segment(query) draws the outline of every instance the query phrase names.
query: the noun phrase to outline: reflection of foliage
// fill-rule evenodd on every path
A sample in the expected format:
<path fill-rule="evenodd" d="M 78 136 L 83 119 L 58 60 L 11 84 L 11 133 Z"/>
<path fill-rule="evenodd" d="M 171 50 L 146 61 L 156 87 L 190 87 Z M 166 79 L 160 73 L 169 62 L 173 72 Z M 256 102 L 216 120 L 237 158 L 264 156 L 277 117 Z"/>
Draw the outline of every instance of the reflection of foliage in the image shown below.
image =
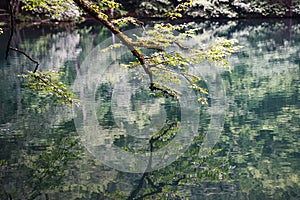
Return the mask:
<path fill-rule="evenodd" d="M 297 61 L 299 52 L 299 44 L 298 40 L 299 36 L 295 31 L 299 25 L 295 25 L 289 29 L 284 22 L 270 23 L 265 22 L 255 26 L 249 26 L 246 34 L 240 36 L 240 41 L 247 37 L 248 44 L 244 51 L 238 56 L 239 60 L 235 68 L 230 76 L 230 87 L 227 93 L 231 103 L 226 124 L 227 133 L 225 139 L 227 144 L 233 149 L 232 164 L 236 165 L 236 174 L 242 190 L 246 192 L 249 198 L 258 199 L 295 199 L 299 198 L 299 181 L 300 177 L 299 170 L 299 156 L 300 143 L 297 135 L 300 131 L 299 122 L 300 111 L 299 100 L 299 69 Z M 289 38 L 284 33 L 289 30 Z"/>
<path fill-rule="evenodd" d="M 198 144 L 200 137 L 195 139 L 188 151 L 176 161 L 167 167 L 151 172 L 144 173 L 138 182 L 138 184 L 134 190 L 130 194 L 126 194 L 120 191 L 109 194 L 110 197 L 120 199 L 180 199 L 187 198 L 187 194 L 189 194 L 188 188 L 200 186 L 206 182 L 211 182 L 230 181 L 229 177 L 230 167 L 226 156 L 219 157 L 217 151 L 211 152 L 211 154 L 204 158 L 199 157 L 199 146 Z"/>
<path fill-rule="evenodd" d="M 300 131 L 299 122 L 299 117 L 300 112 L 299 108 L 285 105 L 279 111 L 274 113 L 274 118 L 265 120 L 260 116 L 255 115 L 258 119 L 252 119 L 250 123 L 242 125 L 238 123 L 239 117 L 235 117 L 238 119 L 233 119 L 231 127 L 231 131 L 234 135 L 234 141 L 239 144 L 240 150 L 238 155 L 233 158 L 233 160 L 237 165 L 237 171 L 240 175 L 239 179 L 244 190 L 245 191 L 250 194 L 252 191 L 256 191 L 256 187 L 260 187 L 263 188 L 258 195 L 262 196 L 264 198 L 270 195 L 277 199 L 286 199 L 284 196 L 286 191 L 290 189 L 292 191 L 300 187 L 299 182 L 300 175 L 296 169 L 300 166 L 295 156 L 299 154 L 299 149 L 300 145 L 299 141 L 295 136 Z M 250 127 L 254 124 L 260 124 L 254 129 Z M 269 116 L 272 112 L 266 111 Z M 252 118 L 250 114 L 248 118 Z M 298 194 L 290 194 L 293 196 Z"/>
<path fill-rule="evenodd" d="M 157 133 L 151 136 L 150 142 L 152 146 L 152 150 L 154 151 L 157 149 L 163 148 L 166 145 L 175 137 L 178 132 L 178 127 L 180 123 L 178 121 L 176 122 L 167 121 L 165 124 L 165 127 L 164 127 Z M 176 112 L 173 114 L 176 115 Z"/>
<path fill-rule="evenodd" d="M 168 121 L 170 122 L 166 122 L 164 127 L 157 133 L 151 136 L 150 142 L 152 151 L 154 151 L 164 147 L 164 146 L 168 145 L 171 140 L 175 137 L 178 131 L 178 126 L 179 122 L 174 122 Z M 128 135 L 126 137 L 122 136 L 114 141 L 115 145 L 120 147 L 123 150 L 134 153 L 144 153 L 148 151 L 149 151 L 149 147 L 147 145 L 145 149 L 140 149 L 136 150 L 134 144 L 139 142 L 135 137 Z"/>
<path fill-rule="evenodd" d="M 228 181 L 229 163 L 224 159 L 219 159 L 215 157 L 216 155 L 213 154 L 208 157 L 204 159 L 198 157 L 197 151 L 194 155 L 188 158 L 186 153 L 184 158 L 177 161 L 168 167 L 157 171 L 150 175 L 147 179 L 147 183 L 149 185 L 144 192 L 143 196 L 148 196 L 149 200 L 153 194 L 157 198 L 161 199 L 165 197 L 182 198 L 186 196 L 187 190 L 182 190 L 179 188 L 184 188 L 184 186 L 198 186 L 205 182 L 224 181 Z M 136 198 L 139 199 L 140 197 Z"/>
<path fill-rule="evenodd" d="M 100 100 L 102 101 L 99 105 L 99 106 L 96 110 L 97 117 L 99 124 L 100 125 L 104 127 L 109 128 L 114 127 L 115 125 L 111 108 L 111 101 L 112 89 L 111 85 L 107 83 L 108 84 L 102 84 L 97 90 L 95 98 L 97 98 L 94 100 L 98 101 Z"/>
<path fill-rule="evenodd" d="M 29 199 L 33 199 L 37 196 L 40 195 L 43 190 L 50 190 L 55 188 L 63 184 L 63 180 L 70 161 L 77 160 L 79 155 L 79 150 L 77 150 L 78 140 L 75 139 L 69 136 L 53 142 L 42 153 L 37 156 L 35 155 L 25 159 L 25 165 L 30 168 L 30 177 L 26 184 L 28 184 L 32 189 L 29 195 Z"/>
<path fill-rule="evenodd" d="M 218 147 L 230 147 L 231 151 L 230 158 L 231 165 L 235 165 L 234 176 L 239 188 L 247 193 L 250 199 L 298 199 L 299 195 L 299 115 L 299 45 L 299 24 L 289 24 L 282 21 L 261 23 L 253 20 L 250 25 L 243 22 L 236 23 L 232 22 L 205 22 L 198 25 L 207 31 L 196 38 L 201 41 L 216 35 L 238 38 L 245 47 L 238 55 L 239 60 L 231 74 L 227 73 L 228 85 L 227 95 L 230 106 L 227 116 L 223 138 L 224 143 L 219 143 Z M 22 199 L 20 190 L 22 182 L 28 180 L 28 176 L 21 176 L 27 173 L 27 168 L 20 167 L 23 163 L 22 156 L 26 153 L 31 155 L 30 160 L 37 161 L 39 156 L 47 152 L 58 152 L 50 149 L 58 149 L 62 147 L 60 136 L 48 134 L 50 120 L 59 114 L 48 111 L 51 105 L 47 104 L 47 109 L 42 108 L 42 102 L 28 93 L 15 94 L 19 79 L 14 79 L 12 70 L 17 70 L 13 73 L 18 74 L 20 68 L 7 67 L 3 69 L 3 73 L 1 77 L 1 100 L 3 107 L 1 131 L 8 130 L 5 134 L 1 135 L 1 150 L 7 161 L 8 165 L 1 165 L 3 174 L 1 185 L 5 188 L 11 185 L 7 192 L 12 194 L 13 199 Z M 148 195 L 147 198 L 164 198 L 175 199 L 187 195 L 194 197 L 200 193 L 192 194 L 190 186 L 198 185 L 197 192 L 202 189 L 201 183 L 210 181 L 210 173 L 217 182 L 217 166 L 226 175 L 226 162 L 222 162 L 216 157 L 204 161 L 212 164 L 204 164 L 198 156 L 198 144 L 193 144 L 187 153 L 173 165 L 149 175 L 143 181 L 143 186 L 135 198 L 138 198 L 153 192 L 153 196 Z M 42 191 L 54 199 L 61 194 L 68 196 L 64 199 L 86 199 L 109 198 L 103 195 L 116 190 L 120 191 L 117 199 L 123 199 L 129 195 L 137 175 L 132 176 L 104 167 L 87 152 L 78 162 L 70 164 L 66 170 L 69 174 L 61 187 L 57 187 L 51 191 Z M 65 44 L 70 42 L 70 34 L 53 33 L 33 40 L 26 40 L 30 54 L 50 62 L 51 57 L 41 57 L 52 53 L 46 50 L 58 49 L 57 43 Z M 98 43 L 103 35 L 107 36 L 107 32 L 103 31 L 96 35 L 93 31 L 103 30 L 95 26 L 91 29 L 82 29 L 75 32 L 81 34 L 80 43 L 74 42 L 82 50 L 78 57 L 81 62 L 86 54 L 93 46 L 93 42 Z M 74 57 L 62 56 L 61 67 L 67 59 L 71 67 L 65 68 L 70 73 L 75 73 L 75 64 Z M 209 125 L 209 120 L 200 120 L 204 127 Z M 23 106 L 18 108 L 19 115 L 15 112 L 20 100 Z M 168 119 L 177 120 L 172 115 L 167 112 Z M 72 125 L 72 121 L 64 127 L 65 131 Z M 22 116 L 23 122 L 13 120 Z M 54 146 L 52 147 L 43 147 L 49 142 Z M 129 181 L 127 185 L 121 183 L 125 180 Z M 42 141 L 37 144 L 31 144 L 35 141 Z M 53 177 L 49 175 L 50 180 L 55 182 Z M 6 198 L 5 194 L 1 192 L 1 197 Z M 232 62 L 237 62 L 235 55 Z M 21 63 L 21 59 L 15 61 Z M 62 45 L 61 49 L 67 48 Z M 52 143 L 57 140 L 57 144 Z M 40 168 L 44 167 L 37 164 Z"/>
<path fill-rule="evenodd" d="M 72 121 L 65 122 L 57 128 L 49 129 L 49 120 L 53 120 L 53 110 L 48 108 L 47 112 L 47 116 L 43 117 L 45 113 L 40 113 L 33 110 L 26 110 L 23 124 L 13 123 L 15 124 L 9 128 L 11 129 L 8 137 L 14 138 L 17 143 L 6 140 L 1 140 L 1 150 L 5 149 L 7 152 L 1 154 L 1 159 L 4 158 L 8 161 L 6 167 L 2 168 L 1 165 L 1 172 L 3 172 L 3 178 L 0 178 L 1 183 L 0 196 L 5 199 L 35 199 L 37 196 L 44 195 L 47 199 L 49 194 L 61 187 L 65 184 L 66 176 L 69 172 L 69 167 L 74 162 L 79 159 L 82 150 L 78 139 L 72 135 L 74 132 L 74 125 L 72 125 Z M 3 135 L 3 129 L 1 128 L 0 130 Z M 70 133 L 69 135 L 65 134 L 66 132 Z M 26 118 L 30 116 L 30 120 Z M 26 190 L 21 189 L 26 187 Z M 30 115 L 34 113 L 36 115 Z"/>
<path fill-rule="evenodd" d="M 2 168 L 5 168 L 8 164 L 6 160 L 0 160 L 0 173 L 1 171 L 0 176 L 1 179 L 2 175 L 2 170 L 3 172 Z"/>

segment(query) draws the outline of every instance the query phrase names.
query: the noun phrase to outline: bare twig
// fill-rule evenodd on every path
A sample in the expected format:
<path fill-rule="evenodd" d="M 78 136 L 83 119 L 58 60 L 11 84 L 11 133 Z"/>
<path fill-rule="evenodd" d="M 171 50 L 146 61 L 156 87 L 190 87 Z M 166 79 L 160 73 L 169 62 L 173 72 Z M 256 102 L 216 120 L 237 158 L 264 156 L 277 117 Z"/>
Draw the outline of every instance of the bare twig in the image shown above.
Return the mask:
<path fill-rule="evenodd" d="M 33 70 L 34 74 L 37 70 L 40 64 L 40 63 L 27 54 L 23 51 L 16 48 L 11 47 L 11 42 L 14 34 L 15 26 L 15 18 L 14 14 L 16 8 L 15 6 L 19 5 L 15 3 L 15 0 L 10 0 L 9 4 L 10 20 L 10 27 L 11 25 L 10 36 L 7 44 L 6 51 L 6 59 L 7 59 L 9 55 L 9 51 L 12 50 L 20 53 L 27 57 L 29 60 L 36 64 L 35 69 Z"/>
<path fill-rule="evenodd" d="M 185 50 L 190 50 L 191 48 L 184 46 L 179 42 L 177 41 L 170 41 L 164 40 L 160 40 L 157 42 L 164 43 L 176 44 L 180 49 Z"/>
<path fill-rule="evenodd" d="M 39 62 L 35 60 L 30 56 L 23 51 L 16 48 L 10 47 L 9 48 L 9 49 L 20 53 L 24 55 L 26 57 L 31 61 L 36 64 L 35 69 L 33 70 L 34 74 L 37 70 L 40 64 Z"/>

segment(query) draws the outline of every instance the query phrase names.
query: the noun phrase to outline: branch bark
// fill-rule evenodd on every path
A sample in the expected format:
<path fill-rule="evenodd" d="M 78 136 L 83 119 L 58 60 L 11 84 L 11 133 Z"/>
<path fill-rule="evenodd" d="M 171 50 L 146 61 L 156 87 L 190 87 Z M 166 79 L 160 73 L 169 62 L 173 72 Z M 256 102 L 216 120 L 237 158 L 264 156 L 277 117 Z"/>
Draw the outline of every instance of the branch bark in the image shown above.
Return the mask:
<path fill-rule="evenodd" d="M 161 91 L 165 94 L 172 97 L 176 98 L 176 96 L 172 95 L 169 91 L 162 88 L 158 87 L 158 85 L 153 82 L 153 73 L 150 67 L 146 62 L 145 60 L 145 56 L 137 51 L 134 47 L 142 47 L 160 50 L 164 50 L 162 46 L 158 44 L 153 44 L 138 42 L 133 42 L 121 31 L 116 27 L 115 27 L 111 21 L 104 17 L 105 15 L 91 5 L 89 5 L 86 1 L 82 0 L 73 0 L 77 5 L 80 8 L 84 11 L 89 14 L 95 19 L 101 23 L 106 27 L 121 40 L 124 44 L 132 53 L 138 60 L 142 66 L 144 70 L 148 75 L 150 80 L 150 84 L 149 89 L 152 91 L 156 90 Z M 178 44 L 177 45 L 182 48 L 184 48 Z"/>

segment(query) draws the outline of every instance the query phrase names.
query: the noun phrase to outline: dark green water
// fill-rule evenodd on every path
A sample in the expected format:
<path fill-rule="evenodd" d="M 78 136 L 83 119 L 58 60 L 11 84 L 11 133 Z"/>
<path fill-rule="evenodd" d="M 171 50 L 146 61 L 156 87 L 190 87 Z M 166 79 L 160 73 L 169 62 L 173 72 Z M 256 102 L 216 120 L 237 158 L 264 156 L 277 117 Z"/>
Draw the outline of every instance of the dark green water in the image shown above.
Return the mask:
<path fill-rule="evenodd" d="M 300 199 L 300 26 L 300 22 L 295 20 L 270 20 L 266 21 L 252 20 L 251 21 L 199 22 L 200 32 L 196 39 L 197 43 L 210 43 L 217 37 L 236 38 L 244 48 L 230 59 L 231 73 L 220 69 L 218 73 L 197 69 L 201 73 L 208 73 L 214 95 L 224 98 L 224 103 L 217 109 L 203 106 L 199 112 L 200 119 L 197 133 L 186 152 L 179 156 L 175 162 L 158 170 L 143 174 L 123 172 L 102 164 L 106 153 L 94 149 L 114 144 L 124 151 L 141 154 L 149 150 L 143 137 L 143 128 L 152 126 L 154 133 L 161 129 L 165 136 L 154 143 L 154 150 L 159 150 L 175 139 L 178 123 L 183 120 L 183 113 L 178 111 L 178 105 L 172 101 L 159 98 L 149 99 L 147 89 L 133 86 L 138 83 L 124 84 L 124 72 L 118 66 L 118 53 L 110 55 L 103 65 L 102 56 L 98 57 L 92 53 L 95 47 L 111 35 L 101 26 L 92 26 L 72 27 L 66 26 L 56 27 L 46 26 L 17 29 L 11 45 L 24 50 L 30 55 L 41 62 L 41 69 L 45 70 L 54 69 L 65 73 L 61 80 L 71 86 L 83 101 L 88 85 L 85 81 L 95 84 L 93 97 L 97 103 L 93 108 L 86 101 L 77 109 L 52 104 L 55 100 L 49 96 L 28 91 L 24 86 L 24 81 L 16 75 L 33 69 L 33 65 L 21 55 L 11 51 L 8 60 L 4 59 L 5 49 L 8 33 L 0 36 L 0 160 L 0 199 L 156 199 Z M 104 138 L 93 138 L 93 144 L 82 140 L 78 127 L 79 121 L 89 117 L 96 112 L 97 125 L 105 130 Z M 205 158 L 199 156 L 199 150 L 204 137 L 211 129 L 210 125 L 216 125 L 221 134 L 214 148 L 217 152 Z M 121 89 L 132 89 L 131 102 L 122 105 L 117 99 L 128 99 L 128 94 Z M 124 134 L 120 126 L 132 134 Z M 89 78 L 79 79 L 87 74 Z M 125 56 L 121 59 L 131 59 Z M 87 87 L 77 87 L 83 84 Z"/>

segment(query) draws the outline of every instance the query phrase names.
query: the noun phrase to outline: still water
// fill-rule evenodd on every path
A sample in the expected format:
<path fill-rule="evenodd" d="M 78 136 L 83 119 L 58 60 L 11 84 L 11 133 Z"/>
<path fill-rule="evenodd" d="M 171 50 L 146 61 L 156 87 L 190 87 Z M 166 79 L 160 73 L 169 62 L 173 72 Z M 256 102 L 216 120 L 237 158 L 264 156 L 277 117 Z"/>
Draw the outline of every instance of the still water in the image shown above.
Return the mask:
<path fill-rule="evenodd" d="M 244 48 L 230 58 L 231 73 L 223 69 L 209 68 L 205 64 L 197 69 L 198 73 L 207 79 L 207 86 L 211 93 L 209 105 L 194 109 L 194 102 L 181 100 L 180 105 L 175 101 L 163 98 L 150 98 L 147 88 L 143 83 L 129 80 L 127 73 L 118 64 L 131 58 L 120 50 L 104 53 L 100 51 L 105 40 L 111 40 L 111 35 L 104 27 L 97 25 L 82 25 L 78 27 L 63 26 L 34 26 L 17 29 L 11 45 L 20 48 L 36 59 L 40 61 L 42 70 L 57 70 L 65 73 L 60 80 L 69 85 L 83 103 L 78 107 L 70 107 L 54 104 L 55 100 L 48 95 L 35 93 L 24 88 L 24 80 L 17 76 L 35 67 L 23 56 L 14 52 L 5 60 L 5 48 L 8 38 L 8 33 L 0 36 L 0 166 L 0 199 L 175 199 L 300 199 L 300 22 L 295 20 L 252 20 L 250 21 L 212 21 L 198 23 L 200 30 L 196 39 L 197 44 L 208 44 L 218 37 L 237 39 Z M 207 140 L 215 142 L 213 153 L 203 156 L 200 151 Z M 163 152 L 155 154 L 149 153 L 149 137 L 161 133 L 151 145 L 151 152 Z M 150 156 L 154 170 L 147 170 Z M 187 98 L 194 94 L 186 93 Z M 119 151 L 111 151 L 112 147 Z"/>

